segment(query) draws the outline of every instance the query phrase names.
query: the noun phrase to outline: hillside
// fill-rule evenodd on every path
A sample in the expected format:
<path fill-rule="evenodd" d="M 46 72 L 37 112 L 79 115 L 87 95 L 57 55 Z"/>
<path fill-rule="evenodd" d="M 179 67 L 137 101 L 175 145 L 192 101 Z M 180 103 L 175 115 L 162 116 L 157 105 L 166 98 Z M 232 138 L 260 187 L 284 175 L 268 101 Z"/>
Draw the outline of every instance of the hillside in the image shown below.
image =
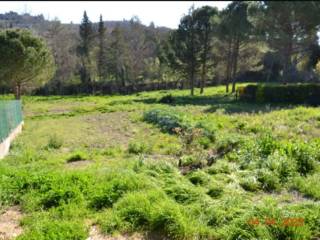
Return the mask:
<path fill-rule="evenodd" d="M 32 28 L 39 29 L 41 25 L 42 26 L 49 26 L 52 21 L 45 20 L 44 16 L 42 15 L 35 16 L 25 13 L 27 14 L 19 14 L 15 12 L 7 12 L 9 13 L 0 14 L 0 29 L 3 28 L 8 28 L 12 27 L 21 28 Z M 121 21 L 104 21 L 105 26 L 108 30 L 110 32 L 117 26 L 127 30 L 130 30 L 130 21 L 128 20 L 125 20 Z M 79 26 L 79 24 L 69 23 L 71 24 L 62 23 L 63 26 L 74 28 L 76 30 L 78 30 Z M 169 29 L 171 28 L 164 27 L 157 27 L 158 30 L 165 33 L 171 30 Z M 93 21 L 94 25 L 97 26 L 98 22 L 99 21 Z M 147 26 L 143 26 L 147 28 L 149 27 Z"/>

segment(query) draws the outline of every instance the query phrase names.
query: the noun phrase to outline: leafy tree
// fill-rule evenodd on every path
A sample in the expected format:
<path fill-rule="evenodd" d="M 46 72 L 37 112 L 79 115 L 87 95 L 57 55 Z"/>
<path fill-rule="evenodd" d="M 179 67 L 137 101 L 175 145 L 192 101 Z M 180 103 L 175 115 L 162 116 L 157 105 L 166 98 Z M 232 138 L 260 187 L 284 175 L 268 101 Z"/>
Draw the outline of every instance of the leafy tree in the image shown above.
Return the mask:
<path fill-rule="evenodd" d="M 101 80 L 106 78 L 107 76 L 107 64 L 106 59 L 107 61 L 106 48 L 106 30 L 104 26 L 104 21 L 103 23 L 102 15 L 100 15 L 100 18 L 98 26 L 98 46 L 97 63 L 97 67 L 99 79 L 101 82 Z"/>
<path fill-rule="evenodd" d="M 126 87 L 126 82 L 128 79 L 128 58 L 129 52 L 127 42 L 125 41 L 123 33 L 121 28 L 117 25 L 111 33 L 112 41 L 110 45 L 110 58 L 109 67 L 111 74 L 115 77 L 116 83 L 120 86 L 124 88 Z"/>
<path fill-rule="evenodd" d="M 194 14 L 199 36 L 199 40 L 201 47 L 201 52 L 200 56 L 201 60 L 201 73 L 200 90 L 200 94 L 202 94 L 204 90 L 207 74 L 207 67 L 210 56 L 210 53 L 212 49 L 212 38 L 217 26 L 218 22 L 218 8 L 213 8 L 209 6 L 205 6 L 195 10 Z"/>
<path fill-rule="evenodd" d="M 48 45 L 51 49 L 53 54 L 56 67 L 56 71 L 54 77 L 43 87 L 46 92 L 62 94 L 65 88 L 72 79 L 75 74 L 77 59 L 78 61 L 75 50 L 76 43 L 77 45 L 76 31 L 72 31 L 71 27 L 67 27 L 63 24 L 57 19 L 50 22 L 49 23 L 45 30 L 39 32 L 47 41 Z"/>
<path fill-rule="evenodd" d="M 199 60 L 200 56 L 201 47 L 199 37 L 194 11 L 194 7 L 191 7 L 188 15 L 184 16 L 180 21 L 178 29 L 173 33 L 172 38 L 172 43 L 175 54 L 179 68 L 185 77 L 186 76 L 188 78 L 191 91 L 191 95 L 194 95 L 195 78 L 199 68 L 200 62 Z"/>
<path fill-rule="evenodd" d="M 86 89 L 90 88 L 91 87 L 93 91 L 93 83 L 91 73 L 92 64 L 90 56 L 91 51 L 94 40 L 94 33 L 93 29 L 92 24 L 87 15 L 86 11 L 84 11 L 84 13 L 82 21 L 79 28 L 80 42 L 78 48 L 78 53 L 80 57 L 81 61 L 80 77 L 83 84 Z"/>
<path fill-rule="evenodd" d="M 16 99 L 20 99 L 22 92 L 26 90 L 31 90 L 42 85 L 53 77 L 55 69 L 53 57 L 51 52 L 44 41 L 27 30 L 13 29 L 6 30 L 0 31 L 0 78 L 8 84 L 12 86 Z"/>

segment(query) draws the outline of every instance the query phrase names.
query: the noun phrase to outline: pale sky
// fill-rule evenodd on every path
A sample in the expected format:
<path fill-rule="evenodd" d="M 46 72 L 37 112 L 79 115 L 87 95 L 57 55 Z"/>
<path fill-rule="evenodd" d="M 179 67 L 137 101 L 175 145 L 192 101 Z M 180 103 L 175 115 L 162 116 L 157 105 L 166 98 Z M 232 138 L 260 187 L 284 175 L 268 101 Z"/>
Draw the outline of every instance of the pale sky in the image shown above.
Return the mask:
<path fill-rule="evenodd" d="M 32 15 L 44 14 L 45 19 L 53 20 L 56 16 L 62 23 L 80 23 L 84 10 L 86 10 L 91 21 L 96 22 L 99 20 L 99 15 L 102 14 L 104 20 L 128 20 L 134 15 L 138 16 L 143 24 L 149 25 L 152 20 L 156 26 L 164 26 L 172 28 L 177 28 L 180 18 L 187 13 L 189 8 L 193 3 L 196 7 L 205 6 L 203 5 L 215 6 L 220 10 L 232 1 L 156 1 L 152 2 L 138 1 L 78 1 L 80 2 L 72 1 L 59 2 L 55 1 L 48 2 L 42 1 L 1 1 L 0 13 L 3 13 L 13 11 L 20 13 L 28 13 Z"/>

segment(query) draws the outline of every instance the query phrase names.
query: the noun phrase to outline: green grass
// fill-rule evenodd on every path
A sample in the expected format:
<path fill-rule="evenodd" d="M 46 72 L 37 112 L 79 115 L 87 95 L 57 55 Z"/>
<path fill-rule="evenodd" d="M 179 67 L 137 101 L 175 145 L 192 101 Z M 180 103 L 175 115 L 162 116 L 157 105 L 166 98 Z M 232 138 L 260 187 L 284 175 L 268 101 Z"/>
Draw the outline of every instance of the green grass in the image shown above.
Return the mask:
<path fill-rule="evenodd" d="M 25 215 L 21 222 L 24 232 L 18 239 L 87 239 L 91 224 L 98 224 L 104 234 L 123 234 L 139 232 L 149 238 L 154 235 L 175 239 L 313 239 L 320 238 L 320 195 L 319 182 L 320 110 L 314 107 L 260 104 L 237 102 L 231 94 L 225 94 L 223 86 L 207 88 L 204 95 L 189 96 L 189 90 L 181 90 L 146 92 L 125 96 L 105 96 L 23 97 L 25 121 L 23 132 L 14 142 L 9 155 L 0 162 L 0 206 L 2 210 L 14 205 L 19 205 Z M 304 218 L 303 226 L 283 226 L 285 218 Z M 265 218 L 274 218 L 277 222 L 272 225 L 264 224 Z M 247 223 L 256 218 L 260 219 L 259 226 Z"/>

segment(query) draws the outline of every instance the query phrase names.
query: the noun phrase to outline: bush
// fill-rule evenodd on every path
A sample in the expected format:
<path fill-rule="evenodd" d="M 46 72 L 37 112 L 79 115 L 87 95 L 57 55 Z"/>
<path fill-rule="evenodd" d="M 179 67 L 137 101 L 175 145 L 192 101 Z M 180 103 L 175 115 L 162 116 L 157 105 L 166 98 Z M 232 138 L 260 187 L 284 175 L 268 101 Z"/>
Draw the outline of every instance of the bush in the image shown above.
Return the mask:
<path fill-rule="evenodd" d="M 88 158 L 87 154 L 83 151 L 82 151 L 79 150 L 75 152 L 70 155 L 67 159 L 67 161 L 68 163 L 73 162 L 85 160 Z"/>
<path fill-rule="evenodd" d="M 165 191 L 166 192 L 168 196 L 172 197 L 176 202 L 181 203 L 191 203 L 196 201 L 200 199 L 203 197 L 201 192 L 194 189 L 193 188 L 195 187 L 182 184 L 173 184 L 175 185 L 166 188 Z"/>
<path fill-rule="evenodd" d="M 246 176 L 245 178 L 241 179 L 240 184 L 240 185 L 244 190 L 253 192 L 258 191 L 260 187 L 260 183 L 257 180 L 255 176 Z"/>
<path fill-rule="evenodd" d="M 128 151 L 129 153 L 134 154 L 150 153 L 151 151 L 151 147 L 142 142 L 131 142 L 130 144 L 129 142 Z"/>
<path fill-rule="evenodd" d="M 129 192 L 140 190 L 148 187 L 149 181 L 144 177 L 136 174 L 130 173 L 126 173 L 125 175 L 119 174 L 114 175 L 110 181 L 105 180 L 104 184 L 99 186 L 95 188 L 92 194 L 90 202 L 90 206 L 98 210 L 105 208 L 112 207 L 114 203 L 115 203 L 125 194 Z"/>
<path fill-rule="evenodd" d="M 278 175 L 282 183 L 283 183 L 287 182 L 289 178 L 293 177 L 296 173 L 296 165 L 294 160 L 290 158 L 287 157 L 283 152 L 275 151 L 273 154 L 269 155 L 267 159 L 263 161 L 263 167 L 265 167 Z"/>
<path fill-rule="evenodd" d="M 309 145 L 310 144 L 302 143 L 295 143 L 293 144 L 288 144 L 286 148 L 288 155 L 296 161 L 297 169 L 297 170 L 301 175 L 305 176 L 310 173 L 314 172 L 317 166 L 317 162 L 316 161 L 317 155 L 316 150 Z"/>
<path fill-rule="evenodd" d="M 269 84 L 267 85 L 248 85 L 244 87 L 239 88 L 238 91 L 240 99 L 246 101 L 250 102 L 271 103 L 284 103 L 303 104 L 320 105 L 320 98 L 318 97 L 320 94 L 320 84 L 289 84 L 285 85 L 275 84 Z"/>
<path fill-rule="evenodd" d="M 223 194 L 224 190 L 223 191 L 224 187 L 222 186 L 217 184 L 213 185 L 213 183 L 209 188 L 207 192 L 208 195 L 213 198 L 217 198 L 221 196 Z"/>
<path fill-rule="evenodd" d="M 170 200 L 161 192 L 154 190 L 155 191 L 131 193 L 127 195 L 118 202 L 115 207 L 115 213 L 122 222 L 121 227 L 125 226 L 126 229 L 121 229 L 122 231 L 135 231 L 138 229 L 153 232 L 157 232 L 158 236 L 164 235 L 162 239 L 184 239 L 188 231 L 186 218 L 185 217 L 177 204 Z"/>
<path fill-rule="evenodd" d="M 294 179 L 292 187 L 295 190 L 297 190 L 303 194 L 304 196 L 312 198 L 316 200 L 320 200 L 320 185 L 319 187 L 320 178 L 319 174 L 313 174 L 315 175 L 311 175 L 306 178 L 302 177 L 298 177 Z"/>
<path fill-rule="evenodd" d="M 188 179 L 189 177 L 190 182 L 194 184 L 195 185 L 203 185 L 207 184 L 210 180 L 209 176 L 203 171 L 199 170 L 195 171 L 189 174 Z"/>
<path fill-rule="evenodd" d="M 269 192 L 273 191 L 277 191 L 280 190 L 280 182 L 278 176 L 274 173 L 269 170 L 265 169 L 262 169 L 258 171 L 257 176 L 258 176 L 257 178 L 258 180 L 261 184 L 262 189 Z"/>
<path fill-rule="evenodd" d="M 267 134 L 259 138 L 258 142 L 258 146 L 259 152 L 262 156 L 267 156 L 271 154 L 277 149 L 279 148 L 279 143 L 273 138 L 271 134 Z"/>
<path fill-rule="evenodd" d="M 63 143 L 62 139 L 60 139 L 57 135 L 53 135 L 49 137 L 49 140 L 47 145 L 47 149 L 58 149 L 62 147 Z"/>
<path fill-rule="evenodd" d="M 220 160 L 218 161 L 210 167 L 207 170 L 208 173 L 213 175 L 214 174 L 224 173 L 225 174 L 230 174 L 232 170 L 232 168 L 231 164 L 225 161 L 222 161 Z"/>

